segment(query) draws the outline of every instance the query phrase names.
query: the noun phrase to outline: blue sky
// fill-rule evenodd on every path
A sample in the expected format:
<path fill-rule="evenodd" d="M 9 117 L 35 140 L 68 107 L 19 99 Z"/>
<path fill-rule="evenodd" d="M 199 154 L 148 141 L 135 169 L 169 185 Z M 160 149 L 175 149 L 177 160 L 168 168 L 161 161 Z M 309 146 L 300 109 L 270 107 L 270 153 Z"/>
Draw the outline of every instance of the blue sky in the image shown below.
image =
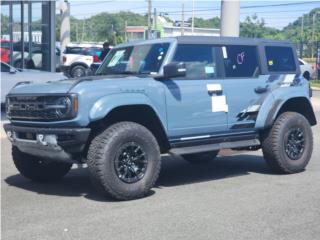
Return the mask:
<path fill-rule="evenodd" d="M 315 7 L 320 7 L 320 1 L 315 0 L 311 1 L 306 0 L 304 1 L 291 0 L 287 1 L 277 1 L 273 0 L 265 1 L 254 1 L 240 0 L 241 10 L 240 8 L 241 20 L 243 20 L 247 16 L 253 15 L 255 12 L 260 18 L 264 18 L 267 26 L 275 27 L 280 29 L 296 19 L 303 14 L 308 12 Z M 71 14 L 78 18 L 86 18 L 101 12 L 108 12 L 131 11 L 143 14 L 147 11 L 147 0 L 102 0 L 98 1 L 76 0 L 69 0 L 71 7 Z M 176 0 L 172 1 L 164 0 L 153 0 L 153 7 L 157 8 L 157 12 L 165 12 L 169 13 L 169 17 L 175 20 L 180 20 L 182 3 L 185 3 L 186 18 L 191 17 L 192 4 L 192 0 Z M 198 17 L 208 18 L 218 16 L 220 16 L 220 0 L 195 0 L 195 16 Z M 287 4 L 296 3 L 298 5 L 272 6 L 264 6 L 268 5 Z"/>

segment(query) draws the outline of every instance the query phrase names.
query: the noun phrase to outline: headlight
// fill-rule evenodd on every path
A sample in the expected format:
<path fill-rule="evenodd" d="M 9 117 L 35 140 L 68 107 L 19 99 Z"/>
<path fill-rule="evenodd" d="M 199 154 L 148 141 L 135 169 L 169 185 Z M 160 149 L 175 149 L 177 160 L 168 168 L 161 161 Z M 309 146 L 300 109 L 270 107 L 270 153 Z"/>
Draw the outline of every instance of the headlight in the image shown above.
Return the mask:
<path fill-rule="evenodd" d="M 54 111 L 55 114 L 58 119 L 68 119 L 76 116 L 78 109 L 78 100 L 77 95 L 73 94 L 74 95 L 62 96 L 54 96 L 50 97 L 44 106 L 44 108 L 50 110 Z"/>
<path fill-rule="evenodd" d="M 72 106 L 71 101 L 69 97 L 61 97 L 57 99 L 56 102 L 55 110 L 58 117 L 62 118 L 70 113 L 71 110 L 72 112 L 71 104 Z"/>

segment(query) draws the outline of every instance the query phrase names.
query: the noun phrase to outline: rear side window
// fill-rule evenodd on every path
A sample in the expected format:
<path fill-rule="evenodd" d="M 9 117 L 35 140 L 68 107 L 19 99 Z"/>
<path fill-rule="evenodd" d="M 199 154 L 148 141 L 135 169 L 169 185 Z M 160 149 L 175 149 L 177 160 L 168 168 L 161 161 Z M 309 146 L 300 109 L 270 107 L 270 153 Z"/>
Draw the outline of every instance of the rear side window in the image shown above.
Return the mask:
<path fill-rule="evenodd" d="M 266 46 L 265 49 L 267 61 L 268 70 L 271 72 L 279 72 L 296 71 L 296 66 L 292 48 L 290 47 L 269 46 Z"/>
<path fill-rule="evenodd" d="M 65 53 L 68 54 L 74 54 L 81 55 L 92 56 L 96 55 L 99 56 L 101 54 L 102 48 L 94 47 L 67 47 Z"/>
<path fill-rule="evenodd" d="M 211 45 L 189 44 L 179 44 L 173 59 L 174 62 L 184 62 L 186 65 L 186 79 L 203 79 L 214 78 L 217 76 L 216 57 L 216 47 Z"/>
<path fill-rule="evenodd" d="M 259 71 L 259 65 L 257 57 L 257 48 L 254 46 L 249 46 L 233 45 L 231 46 L 222 46 L 222 50 L 224 62 L 225 73 L 226 77 L 254 77 Z"/>
<path fill-rule="evenodd" d="M 82 54 L 82 48 L 80 47 L 67 47 L 65 51 L 66 54 Z"/>

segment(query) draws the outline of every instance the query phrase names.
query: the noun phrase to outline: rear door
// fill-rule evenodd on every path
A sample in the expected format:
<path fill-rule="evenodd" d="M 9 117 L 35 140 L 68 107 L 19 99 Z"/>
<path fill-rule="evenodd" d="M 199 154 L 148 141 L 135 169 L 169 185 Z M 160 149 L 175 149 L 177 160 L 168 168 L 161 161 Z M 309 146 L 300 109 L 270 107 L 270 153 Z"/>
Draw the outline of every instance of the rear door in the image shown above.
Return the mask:
<path fill-rule="evenodd" d="M 227 45 L 221 47 L 223 58 L 223 65 L 224 75 L 223 88 L 226 92 L 228 105 L 228 128 L 232 131 L 241 129 L 245 130 L 254 128 L 257 115 L 264 98 L 270 93 L 268 90 L 268 75 L 260 75 L 260 65 L 257 46 L 243 45 Z"/>

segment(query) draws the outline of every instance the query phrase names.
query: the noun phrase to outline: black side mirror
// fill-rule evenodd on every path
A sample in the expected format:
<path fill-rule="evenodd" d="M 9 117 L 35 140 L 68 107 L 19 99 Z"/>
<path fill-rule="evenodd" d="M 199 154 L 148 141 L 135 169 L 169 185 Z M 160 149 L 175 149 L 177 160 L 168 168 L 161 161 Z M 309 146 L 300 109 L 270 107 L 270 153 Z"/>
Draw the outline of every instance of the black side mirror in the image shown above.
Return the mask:
<path fill-rule="evenodd" d="M 166 78 L 183 77 L 187 76 L 186 75 L 186 67 L 185 63 L 181 62 L 177 63 L 178 62 L 171 62 L 173 63 L 169 63 L 163 67 L 163 77 Z"/>

